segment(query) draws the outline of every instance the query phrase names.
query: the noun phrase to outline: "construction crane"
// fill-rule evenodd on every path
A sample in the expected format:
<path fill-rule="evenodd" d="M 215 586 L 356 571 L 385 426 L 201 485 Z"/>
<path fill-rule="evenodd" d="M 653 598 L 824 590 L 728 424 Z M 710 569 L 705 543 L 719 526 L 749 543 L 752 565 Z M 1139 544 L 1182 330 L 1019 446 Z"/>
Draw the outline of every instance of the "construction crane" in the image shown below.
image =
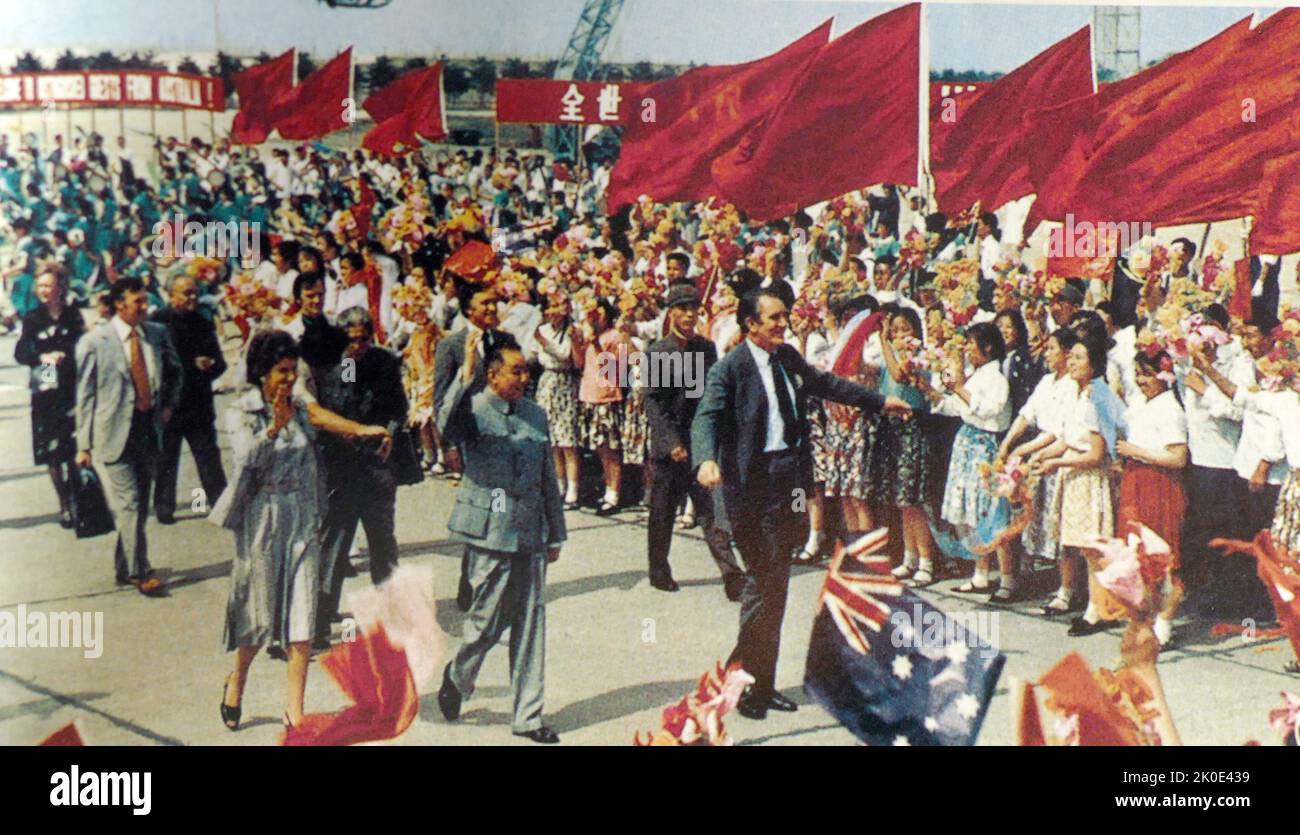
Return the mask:
<path fill-rule="evenodd" d="M 1093 13 L 1093 31 L 1095 59 L 1100 81 L 1114 81 L 1133 75 L 1140 69 L 1140 27 L 1141 15 L 1139 6 L 1095 6 Z"/>
<path fill-rule="evenodd" d="M 586 81 L 593 78 L 599 66 L 602 54 L 626 0 L 586 0 L 578 21 L 558 62 L 553 77 L 558 80 Z M 557 156 L 566 155 L 576 161 L 579 142 L 579 127 L 565 125 L 552 127 L 549 132 L 548 144 Z"/>

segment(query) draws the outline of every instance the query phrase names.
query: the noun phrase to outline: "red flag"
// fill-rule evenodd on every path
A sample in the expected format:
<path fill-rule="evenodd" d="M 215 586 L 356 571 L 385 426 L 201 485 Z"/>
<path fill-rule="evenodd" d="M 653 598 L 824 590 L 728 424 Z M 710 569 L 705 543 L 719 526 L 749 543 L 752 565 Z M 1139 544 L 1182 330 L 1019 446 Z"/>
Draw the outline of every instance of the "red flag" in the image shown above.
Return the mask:
<path fill-rule="evenodd" d="M 479 282 L 495 265 L 495 252 L 490 245 L 478 240 L 469 240 L 444 262 L 444 269 L 472 282 Z"/>
<path fill-rule="evenodd" d="M 953 213 L 963 211 L 978 201 L 989 210 L 1035 191 L 1020 143 L 1022 116 L 1028 111 L 1088 96 L 1094 93 L 1090 29 L 1087 25 L 997 81 L 952 99 L 930 99 L 931 163 L 940 209 Z"/>
<path fill-rule="evenodd" d="M 447 136 L 444 115 L 442 79 L 442 63 L 438 62 L 429 67 L 410 72 L 364 99 L 363 106 L 376 123 L 363 140 L 363 147 L 380 154 L 392 156 L 395 152 L 394 145 L 400 143 L 409 151 L 419 147 L 418 136 L 430 141 L 439 141 Z"/>
<path fill-rule="evenodd" d="M 282 739 L 283 745 L 345 745 L 396 738 L 407 730 L 418 713 L 419 701 L 417 690 L 405 651 L 394 646 L 381 623 L 351 641 L 341 643 L 321 657 L 321 664 L 353 703 L 340 712 L 329 714 L 307 714 L 299 725 L 287 730 Z"/>
<path fill-rule="evenodd" d="M 67 724 L 45 738 L 39 745 L 45 747 L 70 746 L 84 746 L 85 742 L 74 720 Z"/>
<path fill-rule="evenodd" d="M 750 131 L 736 147 L 713 163 L 712 170 L 723 196 L 759 220 L 769 220 L 790 214 L 798 208 L 876 183 L 916 184 L 917 169 L 921 5 L 915 2 L 867 21 L 821 48 L 772 114 Z"/>
<path fill-rule="evenodd" d="M 1026 229 L 1043 218 L 1061 219 L 1067 211 L 1084 220 L 1132 220 L 1164 225 L 1221 220 L 1249 215 L 1257 204 L 1266 161 L 1291 148 L 1293 131 L 1290 122 L 1295 102 L 1294 83 L 1300 71 L 1300 15 L 1290 9 L 1279 11 L 1251 32 L 1248 17 L 1200 45 L 1129 79 L 1107 87 L 1082 107 L 1058 108 L 1045 118 L 1036 113 L 1033 142 L 1045 137 L 1041 147 L 1027 146 L 1039 196 Z M 1062 152 L 1054 137 L 1069 136 Z"/>
<path fill-rule="evenodd" d="M 320 137 L 348 126 L 345 116 L 345 100 L 351 96 L 352 48 L 351 46 L 276 100 L 276 128 L 283 139 L 299 140 Z"/>
<path fill-rule="evenodd" d="M 1250 249 L 1255 254 L 1283 255 L 1300 250 L 1300 178 L 1300 152 L 1282 155 L 1265 163 L 1255 221 L 1250 233 Z"/>
<path fill-rule="evenodd" d="M 1279 622 L 1285 631 L 1296 654 L 1300 658 L 1300 563 L 1295 556 L 1282 549 L 1277 548 L 1268 529 L 1259 532 L 1252 542 L 1218 539 L 1210 540 L 1210 546 L 1222 550 L 1225 554 L 1246 553 L 1253 555 L 1256 560 L 1258 577 L 1265 586 L 1272 601 Z"/>
<path fill-rule="evenodd" d="M 244 70 L 231 78 L 239 97 L 240 109 L 234 119 L 230 135 L 233 142 L 241 144 L 258 144 L 266 140 L 274 126 L 276 119 L 275 101 L 293 88 L 296 51 L 291 49 L 279 57 Z"/>
<path fill-rule="evenodd" d="M 703 200 L 718 193 L 710 168 L 714 160 L 729 150 L 780 102 L 799 72 L 830 36 L 831 20 L 771 56 L 738 65 L 700 67 L 650 86 L 642 95 L 654 103 L 654 121 L 632 118 L 623 138 L 620 158 L 611 175 L 606 204 L 611 212 L 645 194 L 659 201 Z"/>

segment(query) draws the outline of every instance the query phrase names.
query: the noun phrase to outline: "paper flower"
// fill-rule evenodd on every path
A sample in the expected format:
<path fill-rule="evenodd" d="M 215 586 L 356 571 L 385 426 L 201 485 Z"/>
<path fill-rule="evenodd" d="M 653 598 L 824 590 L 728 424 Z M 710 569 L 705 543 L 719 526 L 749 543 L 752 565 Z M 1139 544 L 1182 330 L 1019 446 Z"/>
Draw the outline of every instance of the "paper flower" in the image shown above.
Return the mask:
<path fill-rule="evenodd" d="M 735 741 L 727 735 L 723 719 L 736 705 L 745 688 L 755 682 L 736 662 L 724 670 L 720 664 L 700 678 L 696 691 L 663 710 L 661 729 L 653 734 L 636 733 L 633 744 L 639 747 L 652 746 L 731 746 Z"/>
<path fill-rule="evenodd" d="M 1098 538 L 1093 547 L 1102 554 L 1102 569 L 1096 573 L 1097 582 L 1115 595 L 1133 610 L 1153 610 L 1165 584 L 1172 555 L 1166 542 L 1144 525 L 1137 524 L 1135 532 L 1130 533 L 1126 539 Z"/>

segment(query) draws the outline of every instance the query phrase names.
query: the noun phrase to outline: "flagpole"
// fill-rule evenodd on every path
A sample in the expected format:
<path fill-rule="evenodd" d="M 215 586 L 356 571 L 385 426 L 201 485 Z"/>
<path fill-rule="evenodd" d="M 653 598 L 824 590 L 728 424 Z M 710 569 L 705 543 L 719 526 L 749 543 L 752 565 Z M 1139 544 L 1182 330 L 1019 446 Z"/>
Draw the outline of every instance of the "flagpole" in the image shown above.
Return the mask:
<path fill-rule="evenodd" d="M 928 35 L 928 25 L 927 4 L 921 3 L 919 12 L 918 49 L 918 82 L 919 86 L 918 105 L 918 131 L 917 186 L 921 193 L 928 212 L 932 210 L 933 191 L 928 178 L 930 149 L 929 132 L 930 89 L 929 84 L 930 46 Z"/>

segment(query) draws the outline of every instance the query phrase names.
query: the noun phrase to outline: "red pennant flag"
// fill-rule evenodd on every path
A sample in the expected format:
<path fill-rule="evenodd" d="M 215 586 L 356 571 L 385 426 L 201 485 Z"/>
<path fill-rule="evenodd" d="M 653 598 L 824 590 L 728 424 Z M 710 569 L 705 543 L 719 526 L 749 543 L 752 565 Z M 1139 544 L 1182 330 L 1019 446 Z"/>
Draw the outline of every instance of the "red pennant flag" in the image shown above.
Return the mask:
<path fill-rule="evenodd" d="M 352 48 L 351 46 L 277 99 L 275 105 L 277 118 L 275 125 L 282 139 L 301 140 L 315 138 L 349 127 L 345 117 L 345 100 L 351 96 L 352 63 Z"/>
<path fill-rule="evenodd" d="M 1071 652 L 1042 677 L 1040 684 L 1048 691 L 1053 709 L 1063 715 L 1078 716 L 1078 745 L 1083 746 L 1133 746 L 1141 743 L 1130 721 L 1126 719 L 1102 689 L 1087 664 L 1077 652 Z"/>
<path fill-rule="evenodd" d="M 232 76 L 232 82 L 239 97 L 240 109 L 234 119 L 230 135 L 233 142 L 241 144 L 258 144 L 265 141 L 274 127 L 276 119 L 275 101 L 293 88 L 296 57 L 296 51 L 291 49 L 279 57 L 247 69 Z"/>
<path fill-rule="evenodd" d="M 916 184 L 917 170 L 921 4 L 913 3 L 869 20 L 821 48 L 770 117 L 749 132 L 741 143 L 711 166 L 723 196 L 761 221 L 792 214 L 796 209 L 876 183 Z"/>
<path fill-rule="evenodd" d="M 44 747 L 67 746 L 85 746 L 85 743 L 75 722 L 76 721 L 67 724 L 44 739 L 39 745 Z"/>
<path fill-rule="evenodd" d="M 1300 658 L 1300 562 L 1292 555 L 1276 547 L 1268 530 L 1263 530 L 1250 542 L 1221 539 L 1212 539 L 1209 546 L 1221 549 L 1225 554 L 1246 553 L 1253 555 L 1256 559 L 1258 576 L 1266 588 L 1273 603 L 1279 622 L 1285 631 L 1296 654 Z"/>
<path fill-rule="evenodd" d="M 830 20 L 773 55 L 740 65 L 700 67 L 650 86 L 642 95 L 654 103 L 654 120 L 633 119 L 625 131 L 619 160 L 611 174 L 606 203 L 611 212 L 645 194 L 658 201 L 703 200 L 718 193 L 711 171 L 713 161 L 729 150 L 782 100 L 794 79 L 818 49 L 826 44 L 832 27 Z"/>
<path fill-rule="evenodd" d="M 1246 18 L 1205 43 L 1126 80 L 1107 87 L 1085 105 L 1071 110 L 1058 108 L 1044 119 L 1037 113 L 1032 138 L 1066 136 L 1068 140 L 1046 138 L 1040 147 L 1026 146 L 1038 195 L 1027 229 L 1040 219 L 1061 219 L 1067 211 L 1084 220 L 1142 221 L 1156 226 L 1230 219 L 1253 213 L 1258 203 L 1267 162 L 1294 147 L 1292 117 L 1295 107 L 1294 79 L 1300 72 L 1300 13 L 1288 8 L 1273 15 L 1252 31 Z"/>
<path fill-rule="evenodd" d="M 1094 92 L 1090 29 L 1087 25 L 992 84 L 981 85 L 979 90 L 949 99 L 932 97 L 930 104 L 931 163 L 940 209 L 952 213 L 963 211 L 977 202 L 991 210 L 1034 191 L 1021 143 L 1022 117 L 1027 111 L 1090 96 Z"/>
<path fill-rule="evenodd" d="M 373 93 L 363 102 L 363 106 L 376 123 L 363 140 L 363 148 L 388 156 L 396 154 L 394 145 L 401 144 L 408 151 L 418 149 L 420 137 L 435 142 L 447 136 L 444 115 L 442 79 L 442 63 L 438 62 L 429 67 L 409 72 L 386 87 Z"/>
<path fill-rule="evenodd" d="M 476 282 L 481 280 L 486 273 L 492 269 L 495 264 L 495 252 L 490 245 L 478 240 L 469 240 L 445 261 L 444 268 L 466 280 Z"/>
<path fill-rule="evenodd" d="M 281 743 L 288 746 L 317 745 L 346 745 L 397 738 L 407 730 L 418 714 L 419 702 L 417 689 L 404 651 L 394 646 L 380 623 L 358 636 L 356 640 L 339 644 L 321 657 L 321 664 L 352 702 L 348 708 L 333 714 L 307 714 L 299 725 L 286 730 Z"/>

